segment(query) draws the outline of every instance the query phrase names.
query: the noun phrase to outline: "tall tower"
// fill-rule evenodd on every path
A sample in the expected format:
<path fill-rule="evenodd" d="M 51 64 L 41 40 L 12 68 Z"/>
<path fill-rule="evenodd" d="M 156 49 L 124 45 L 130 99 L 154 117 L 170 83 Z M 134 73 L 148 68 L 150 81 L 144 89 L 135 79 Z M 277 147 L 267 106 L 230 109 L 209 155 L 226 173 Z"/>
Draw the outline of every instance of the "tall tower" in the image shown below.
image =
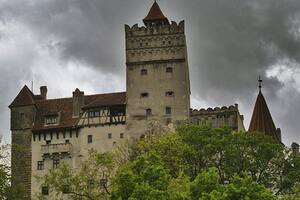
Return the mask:
<path fill-rule="evenodd" d="M 275 140 L 279 142 L 281 142 L 281 132 L 280 128 L 276 128 L 270 112 L 265 99 L 261 91 L 262 85 L 261 86 L 262 81 L 259 77 L 259 92 L 255 105 L 250 123 L 248 131 L 253 132 L 259 132 L 263 134 L 267 135 L 271 137 Z"/>
<path fill-rule="evenodd" d="M 162 127 L 172 123 L 189 120 L 190 98 L 190 85 L 186 41 L 185 35 L 184 20 L 178 24 L 175 22 L 169 22 L 162 12 L 157 2 L 154 2 L 148 14 L 143 20 L 145 26 L 139 27 L 136 23 L 132 28 L 125 24 L 126 40 L 126 70 L 127 108 L 126 129 L 130 132 L 131 136 L 137 138 L 144 134 L 154 122 Z"/>
<path fill-rule="evenodd" d="M 31 149 L 32 139 L 32 127 L 33 127 L 36 110 L 34 98 L 34 94 L 33 94 L 26 85 L 23 88 L 17 96 L 13 101 L 9 107 L 11 111 L 11 122 L 12 144 L 12 153 L 11 157 L 12 173 L 12 189 L 17 190 L 23 195 L 22 199 L 29 200 L 31 196 L 31 187 L 32 153 Z"/>

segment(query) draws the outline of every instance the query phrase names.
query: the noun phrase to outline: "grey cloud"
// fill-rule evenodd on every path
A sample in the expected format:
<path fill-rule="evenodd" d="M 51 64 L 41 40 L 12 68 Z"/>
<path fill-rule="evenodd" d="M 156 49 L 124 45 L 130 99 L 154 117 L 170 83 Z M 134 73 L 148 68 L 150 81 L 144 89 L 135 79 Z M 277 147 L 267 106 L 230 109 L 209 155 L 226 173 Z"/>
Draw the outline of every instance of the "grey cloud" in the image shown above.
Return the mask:
<path fill-rule="evenodd" d="M 300 125 L 294 120 L 296 115 L 296 102 L 300 100 L 299 92 L 292 90 L 284 96 L 280 96 L 278 92 L 285 85 L 275 77 L 267 79 L 265 71 L 284 58 L 300 64 L 300 38 L 299 34 L 300 0 L 253 0 L 249 1 L 241 0 L 167 0 L 159 2 L 164 13 L 169 19 L 178 21 L 185 18 L 188 44 L 189 61 L 190 65 L 192 86 L 192 95 L 211 105 L 231 104 L 236 102 L 240 103 L 247 120 L 249 120 L 257 92 L 257 80 L 259 73 L 265 81 L 264 86 L 264 93 L 270 104 L 274 119 L 287 135 L 285 140 L 288 144 L 293 140 L 300 140 L 297 130 L 300 130 Z M 0 21 L 15 21 L 29 28 L 37 41 L 42 44 L 51 51 L 58 51 L 61 61 L 78 61 L 106 73 L 113 73 L 119 76 L 125 76 L 124 24 L 142 23 L 142 19 L 147 13 L 152 1 L 128 0 L 111 0 L 107 1 L 101 0 L 43 0 L 39 1 L 7 0 L 0 7 Z M 291 115 L 282 113 L 280 109 L 286 109 L 286 113 L 291 113 Z M 284 105 L 279 103 L 285 101 Z"/>

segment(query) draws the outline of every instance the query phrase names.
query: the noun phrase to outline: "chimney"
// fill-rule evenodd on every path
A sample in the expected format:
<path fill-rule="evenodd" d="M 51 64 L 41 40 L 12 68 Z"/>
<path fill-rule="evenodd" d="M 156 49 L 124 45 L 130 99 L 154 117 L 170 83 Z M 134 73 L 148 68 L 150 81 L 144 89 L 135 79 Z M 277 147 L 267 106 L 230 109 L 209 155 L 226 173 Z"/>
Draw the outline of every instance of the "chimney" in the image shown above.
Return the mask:
<path fill-rule="evenodd" d="M 299 144 L 295 143 L 292 143 L 291 148 L 292 146 L 292 152 L 296 155 L 298 155 L 300 153 L 299 150 Z"/>
<path fill-rule="evenodd" d="M 77 87 L 76 89 L 73 93 L 73 117 L 79 117 L 82 112 L 82 106 L 84 106 L 84 92 L 79 90 Z"/>
<path fill-rule="evenodd" d="M 46 100 L 47 98 L 47 86 L 41 86 L 40 88 L 40 92 L 42 100 Z"/>

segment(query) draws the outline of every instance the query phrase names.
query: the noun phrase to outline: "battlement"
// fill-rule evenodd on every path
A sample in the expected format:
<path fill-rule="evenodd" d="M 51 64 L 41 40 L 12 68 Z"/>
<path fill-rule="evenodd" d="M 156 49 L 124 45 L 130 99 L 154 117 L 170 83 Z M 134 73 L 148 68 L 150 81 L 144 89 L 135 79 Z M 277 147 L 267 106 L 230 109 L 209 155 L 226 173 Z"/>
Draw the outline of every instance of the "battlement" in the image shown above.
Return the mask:
<path fill-rule="evenodd" d="M 184 19 L 177 24 L 177 22 L 172 21 L 170 25 L 159 26 L 149 27 L 141 26 L 140 28 L 137 23 L 131 27 L 130 26 L 126 24 L 125 27 L 126 38 L 141 36 L 148 36 L 168 34 L 184 34 L 185 26 L 185 24 Z"/>
<path fill-rule="evenodd" d="M 236 105 L 231 105 L 227 107 L 228 106 L 218 107 L 212 108 L 210 107 L 206 109 L 203 108 L 198 110 L 196 109 L 190 109 L 190 113 L 191 115 L 208 114 L 214 114 L 223 112 L 234 111 L 238 111 L 238 104 L 234 104 Z"/>

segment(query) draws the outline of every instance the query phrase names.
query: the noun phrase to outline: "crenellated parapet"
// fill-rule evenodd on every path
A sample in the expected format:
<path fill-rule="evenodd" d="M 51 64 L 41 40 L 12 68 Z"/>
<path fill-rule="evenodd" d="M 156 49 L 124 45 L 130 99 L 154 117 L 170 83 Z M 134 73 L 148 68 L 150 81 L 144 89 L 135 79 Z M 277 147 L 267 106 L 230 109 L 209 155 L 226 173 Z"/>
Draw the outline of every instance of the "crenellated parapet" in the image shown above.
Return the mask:
<path fill-rule="evenodd" d="M 177 24 L 177 22 L 172 21 L 170 25 L 159 26 L 149 27 L 141 26 L 140 28 L 137 23 L 131 27 L 129 25 L 125 25 L 125 30 L 126 38 L 141 36 L 143 37 L 146 36 L 161 35 L 166 34 L 164 35 L 177 34 L 184 34 L 185 28 L 185 24 L 184 19 Z"/>
<path fill-rule="evenodd" d="M 196 109 L 190 109 L 190 119 L 191 123 L 195 124 L 204 125 L 209 125 L 215 128 L 228 127 L 236 131 L 244 131 L 245 129 L 243 123 L 243 115 L 240 115 L 238 107 L 238 103 L 234 105 L 203 109 L 203 108 L 198 110 Z"/>

